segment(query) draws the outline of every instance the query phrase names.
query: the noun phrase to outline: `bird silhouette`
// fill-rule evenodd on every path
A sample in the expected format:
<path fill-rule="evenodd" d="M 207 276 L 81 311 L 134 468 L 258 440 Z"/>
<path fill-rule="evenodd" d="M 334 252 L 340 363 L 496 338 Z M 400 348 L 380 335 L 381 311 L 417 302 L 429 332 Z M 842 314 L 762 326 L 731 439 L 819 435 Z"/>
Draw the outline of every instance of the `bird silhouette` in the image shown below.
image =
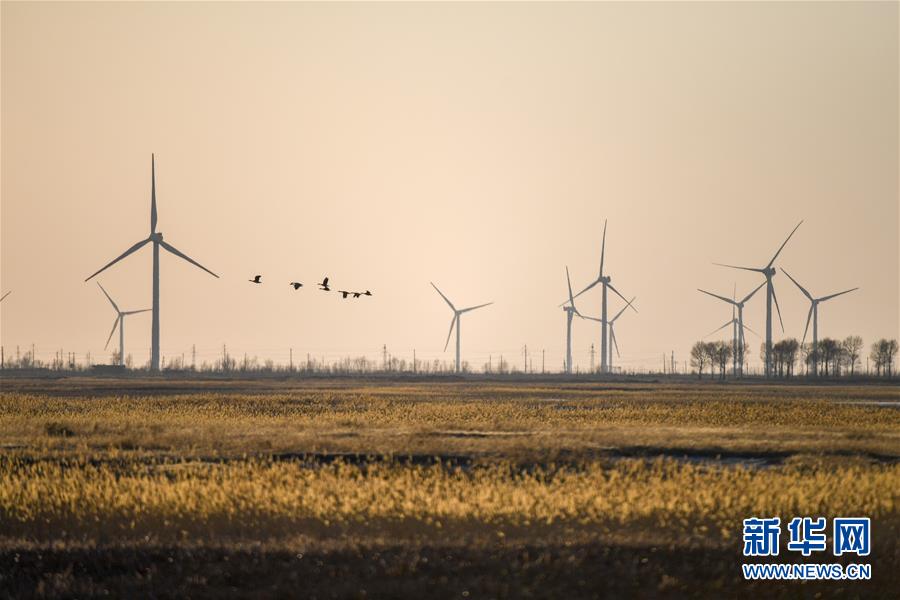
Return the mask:
<path fill-rule="evenodd" d="M 261 284 L 261 275 L 255 275 L 254 279 L 248 280 L 249 282 L 257 284 Z"/>
<path fill-rule="evenodd" d="M 291 282 L 290 285 L 296 290 L 297 290 L 304 285 L 303 284 L 298 282 Z"/>
<path fill-rule="evenodd" d="M 368 296 L 372 296 L 373 294 L 368 290 L 367 290 L 362 294 Z"/>
<path fill-rule="evenodd" d="M 359 298 L 362 294 L 361 292 L 353 292 L 353 298 Z"/>
<path fill-rule="evenodd" d="M 325 277 L 322 282 L 318 284 L 322 291 L 330 291 L 330 289 L 328 285 L 329 279 L 328 277 Z"/>
<path fill-rule="evenodd" d="M 351 292 L 342 290 L 338 290 L 342 295 L 342 296 L 345 300 Z"/>

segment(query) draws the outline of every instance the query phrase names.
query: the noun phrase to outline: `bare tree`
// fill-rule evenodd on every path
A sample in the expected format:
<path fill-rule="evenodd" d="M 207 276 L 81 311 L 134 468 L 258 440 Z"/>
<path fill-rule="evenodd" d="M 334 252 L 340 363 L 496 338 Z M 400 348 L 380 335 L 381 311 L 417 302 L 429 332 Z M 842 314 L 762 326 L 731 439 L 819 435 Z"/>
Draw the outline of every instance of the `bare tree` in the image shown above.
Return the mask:
<path fill-rule="evenodd" d="M 698 378 L 702 379 L 703 370 L 707 362 L 707 355 L 704 341 L 698 341 L 693 346 L 690 352 L 690 363 L 692 367 L 697 369 L 698 374 Z"/>

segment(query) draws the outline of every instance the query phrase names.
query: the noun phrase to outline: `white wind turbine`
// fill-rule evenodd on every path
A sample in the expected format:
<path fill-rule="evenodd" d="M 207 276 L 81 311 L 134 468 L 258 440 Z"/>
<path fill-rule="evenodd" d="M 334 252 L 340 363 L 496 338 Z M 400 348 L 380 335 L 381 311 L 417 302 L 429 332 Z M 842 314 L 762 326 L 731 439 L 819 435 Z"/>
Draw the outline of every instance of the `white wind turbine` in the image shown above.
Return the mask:
<path fill-rule="evenodd" d="M 772 279 L 777 272 L 773 265 L 775 261 L 789 240 L 804 221 L 801 220 L 798 224 L 792 231 L 766 266 L 761 268 L 757 268 L 745 267 L 719 263 L 713 263 L 720 266 L 762 273 L 766 280 L 766 329 L 765 352 L 765 374 L 767 378 L 771 375 L 772 367 L 772 302 L 774 300 L 782 330 L 784 332 L 783 322 L 774 289 Z"/>
<path fill-rule="evenodd" d="M 572 321 L 574 315 L 581 316 L 576 307 L 574 301 L 568 267 L 566 267 L 566 273 L 569 298 L 568 303 L 562 308 L 566 313 L 566 355 L 565 370 L 566 374 L 572 374 Z"/>
<path fill-rule="evenodd" d="M 608 353 L 607 336 L 608 338 L 607 327 L 607 293 L 610 289 L 627 303 L 627 299 L 611 284 L 611 277 L 607 275 L 605 277 L 603 271 L 605 252 L 605 242 L 607 222 L 605 221 L 604 226 L 602 242 L 600 268 L 598 278 L 573 297 L 577 297 L 591 289 L 598 284 L 602 284 L 602 293 L 601 316 L 599 320 L 601 324 L 601 362 L 600 369 L 602 373 L 608 372 L 608 365 L 607 361 Z M 630 307 L 636 311 L 634 307 Z"/>
<path fill-rule="evenodd" d="M 815 298 L 789 274 L 783 267 L 782 270 L 801 291 L 807 298 L 811 304 L 804 332 L 802 343 L 804 342 L 809 328 L 810 320 L 812 320 L 813 326 L 812 358 L 813 376 L 817 376 L 818 340 L 818 305 L 823 302 L 859 289 L 858 287 L 818 298 Z"/>
<path fill-rule="evenodd" d="M 461 370 L 460 351 L 460 336 L 461 314 L 468 312 L 493 304 L 492 302 L 461 309 L 457 309 L 452 303 L 437 287 L 433 282 L 429 282 L 450 307 L 454 313 L 444 350 L 445 352 L 455 325 L 456 329 L 456 351 L 455 370 L 458 374 Z"/>
<path fill-rule="evenodd" d="M 709 334 L 709 336 L 729 325 L 733 325 L 733 356 L 737 359 L 733 361 L 733 373 L 736 378 L 738 375 L 743 376 L 745 339 L 744 332 L 745 329 L 756 335 L 750 328 L 744 325 L 743 320 L 743 313 L 744 305 L 765 285 L 765 281 L 752 291 L 740 301 L 715 294 L 698 288 L 698 291 L 723 301 L 731 305 L 733 313 L 731 321 Z"/>
<path fill-rule="evenodd" d="M 152 309 L 144 309 L 132 311 L 122 311 L 113 300 L 99 282 L 96 283 L 107 298 L 116 312 L 117 316 L 109 336 L 103 350 L 107 348 L 110 341 L 118 325 L 119 333 L 119 365 L 125 366 L 124 351 L 124 331 L 125 317 L 129 315 L 137 314 L 150 311 Z"/>
<path fill-rule="evenodd" d="M 133 253 L 148 243 L 153 243 L 152 284 L 152 325 L 151 348 L 151 371 L 158 371 L 160 366 L 159 331 L 160 320 L 159 307 L 159 251 L 160 247 L 196 266 L 217 278 L 217 275 L 163 240 L 162 232 L 156 232 L 157 218 L 155 179 L 155 157 L 151 154 L 151 198 L 150 235 L 137 243 L 86 279 L 88 281 L 111 266 Z"/>
<path fill-rule="evenodd" d="M 635 296 L 611 319 L 608 322 L 610 341 L 610 346 L 608 350 L 609 354 L 608 358 L 607 367 L 611 373 L 613 369 L 613 359 L 612 352 L 614 347 L 617 356 L 621 358 L 614 331 L 614 322 L 629 308 L 631 308 L 637 312 L 636 308 L 633 307 L 633 303 L 636 299 L 636 296 Z M 595 317 L 578 315 L 583 318 L 599 322 L 603 320 Z"/>

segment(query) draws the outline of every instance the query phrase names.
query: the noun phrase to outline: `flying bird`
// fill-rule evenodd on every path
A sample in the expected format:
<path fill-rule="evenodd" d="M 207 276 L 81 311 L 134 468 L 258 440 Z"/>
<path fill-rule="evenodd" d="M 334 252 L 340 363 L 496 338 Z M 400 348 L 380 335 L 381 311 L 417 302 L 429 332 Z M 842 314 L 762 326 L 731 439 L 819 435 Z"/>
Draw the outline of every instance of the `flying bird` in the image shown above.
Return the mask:
<path fill-rule="evenodd" d="M 7 297 L 11 292 L 12 291 L 8 291 L 8 292 L 1 297 L 0 296 L 0 301 L 1 301 Z"/>
<path fill-rule="evenodd" d="M 342 296 L 345 300 L 351 292 L 342 290 L 338 290 L 342 295 Z"/>
<path fill-rule="evenodd" d="M 353 292 L 353 298 L 359 298 L 362 294 L 361 292 Z"/>
<path fill-rule="evenodd" d="M 254 279 L 248 280 L 249 282 L 257 284 L 261 284 L 261 275 L 255 275 Z"/>
<path fill-rule="evenodd" d="M 328 277 L 325 277 L 322 282 L 318 284 L 321 290 L 324 291 L 330 291 L 330 289 L 328 285 L 329 279 Z"/>
<path fill-rule="evenodd" d="M 373 294 L 368 290 L 367 290 L 362 294 L 368 296 L 372 296 Z"/>
<path fill-rule="evenodd" d="M 304 285 L 303 284 L 298 282 L 291 282 L 290 285 L 296 290 L 297 290 Z"/>

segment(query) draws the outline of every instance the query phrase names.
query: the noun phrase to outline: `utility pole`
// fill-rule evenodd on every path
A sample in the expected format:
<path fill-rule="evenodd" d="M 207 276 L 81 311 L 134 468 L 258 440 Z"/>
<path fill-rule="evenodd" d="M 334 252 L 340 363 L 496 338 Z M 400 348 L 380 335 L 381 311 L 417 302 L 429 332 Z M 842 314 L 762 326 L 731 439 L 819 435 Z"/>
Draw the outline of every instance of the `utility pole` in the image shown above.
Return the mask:
<path fill-rule="evenodd" d="M 674 354 L 674 350 L 672 350 L 671 353 L 671 371 L 674 375 L 676 371 L 675 367 Z"/>
<path fill-rule="evenodd" d="M 292 348 L 290 348 L 290 356 L 289 361 L 290 365 L 289 368 L 290 372 L 293 372 L 293 357 Z"/>
<path fill-rule="evenodd" d="M 590 369 L 591 373 L 593 373 L 595 369 L 595 350 L 594 345 L 592 342 L 590 349 Z"/>
<path fill-rule="evenodd" d="M 544 374 L 545 372 L 545 351 L 543 348 L 542 350 L 541 373 Z"/>
<path fill-rule="evenodd" d="M 194 343 L 192 346 L 192 362 L 191 369 L 192 371 L 196 369 L 196 347 Z"/>
<path fill-rule="evenodd" d="M 491 373 L 492 371 L 492 355 L 489 355 L 489 361 L 488 372 Z"/>
<path fill-rule="evenodd" d="M 528 370 L 528 356 L 527 343 L 524 347 L 524 373 L 527 374 Z"/>
<path fill-rule="evenodd" d="M 413 349 L 413 374 L 416 374 L 417 370 L 417 364 L 416 351 L 417 350 Z"/>
<path fill-rule="evenodd" d="M 386 345 L 387 344 L 383 345 L 383 370 L 385 371 L 389 370 L 386 368 L 388 367 L 387 360 L 387 354 Z"/>
<path fill-rule="evenodd" d="M 663 374 L 666 374 L 666 358 L 664 352 L 662 355 L 662 370 Z"/>

